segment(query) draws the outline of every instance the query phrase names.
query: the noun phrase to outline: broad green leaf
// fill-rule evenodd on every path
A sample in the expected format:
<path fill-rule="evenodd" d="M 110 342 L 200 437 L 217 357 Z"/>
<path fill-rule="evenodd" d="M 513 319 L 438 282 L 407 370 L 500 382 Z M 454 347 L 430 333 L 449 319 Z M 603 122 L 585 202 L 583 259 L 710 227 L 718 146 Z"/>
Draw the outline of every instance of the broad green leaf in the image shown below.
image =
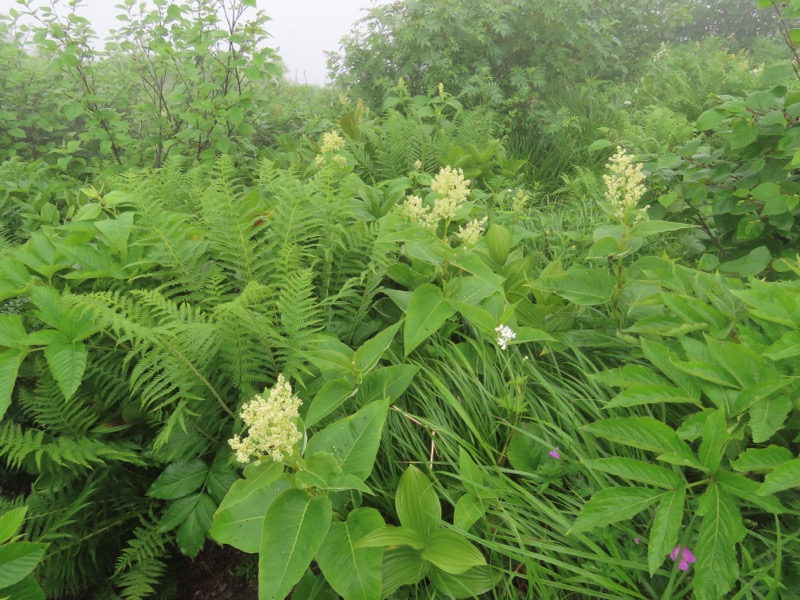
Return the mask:
<path fill-rule="evenodd" d="M 32 573 L 42 558 L 48 544 L 27 542 L 17 542 L 0 547 L 0 589 L 8 587 L 21 581 L 27 576 Z"/>
<path fill-rule="evenodd" d="M 472 253 L 468 253 L 453 260 L 452 264 L 480 279 L 488 286 L 498 292 L 502 292 L 502 287 L 504 278 L 496 273 L 478 256 Z"/>
<path fill-rule="evenodd" d="M 682 478 L 674 472 L 666 468 L 635 459 L 622 457 L 613 457 L 604 459 L 588 460 L 582 461 L 588 468 L 602 471 L 626 479 L 668 489 L 674 489 L 682 485 Z"/>
<path fill-rule="evenodd" d="M 609 488 L 597 492 L 581 510 L 576 520 L 567 533 L 576 533 L 608 525 L 615 522 L 629 519 L 645 509 L 664 495 L 665 491 L 631 487 L 629 488 Z"/>
<path fill-rule="evenodd" d="M 795 357 L 800 355 L 800 331 L 791 331 L 787 333 L 763 352 L 764 356 L 773 360 L 777 361 Z"/>
<path fill-rule="evenodd" d="M 419 369 L 416 365 L 399 364 L 387 367 L 378 368 L 367 375 L 359 386 L 356 398 L 357 402 L 362 405 L 378 400 L 388 399 L 391 403 L 397 400 L 410 384 Z"/>
<path fill-rule="evenodd" d="M 448 301 L 469 323 L 485 334 L 492 336 L 494 335 L 494 329 L 497 325 L 496 319 L 487 310 L 469 303 L 451 299 Z"/>
<path fill-rule="evenodd" d="M 416 467 L 411 465 L 405 471 L 401 477 L 396 491 L 395 504 L 400 523 L 404 526 L 417 531 L 426 539 L 439 528 L 441 517 L 441 504 L 432 484 L 426 475 Z"/>
<path fill-rule="evenodd" d="M 208 466 L 199 458 L 188 462 L 174 463 L 168 466 L 164 471 L 153 483 L 147 492 L 147 496 L 163 499 L 176 499 L 187 495 L 198 490 L 204 484 L 208 471 Z"/>
<path fill-rule="evenodd" d="M 741 258 L 721 263 L 719 267 L 720 272 L 737 274 L 743 277 L 749 277 L 757 275 L 768 266 L 772 258 L 770 251 L 766 246 L 759 246 Z"/>
<path fill-rule="evenodd" d="M 800 487 L 800 458 L 796 458 L 777 467 L 769 474 L 765 477 L 764 482 L 760 487 L 758 491 L 758 495 L 764 495 L 771 494 L 776 492 Z"/>
<path fill-rule="evenodd" d="M 604 384 L 611 387 L 628 388 L 645 385 L 669 385 L 669 382 L 650 367 L 646 367 L 641 365 L 627 365 L 622 367 L 611 369 L 595 374 L 591 375 L 591 378 Z"/>
<path fill-rule="evenodd" d="M 591 143 L 587 149 L 587 152 L 594 152 L 611 147 L 615 144 L 609 140 L 605 139 L 600 139 Z"/>
<path fill-rule="evenodd" d="M 725 446 L 730 438 L 727 429 L 727 421 L 725 417 L 724 411 L 720 409 L 710 414 L 707 419 L 703 429 L 702 438 L 698 456 L 702 464 L 707 467 L 709 471 L 713 473 L 717 471 L 720 465 L 723 455 Z"/>
<path fill-rule="evenodd" d="M 6 588 L 0 589 L 0 597 L 4 600 L 45 600 L 45 594 L 38 582 L 30 576 L 28 576 L 12 586 Z"/>
<path fill-rule="evenodd" d="M 82 381 L 87 362 L 88 353 L 86 348 L 82 342 L 78 341 L 72 343 L 66 342 L 56 342 L 47 346 L 44 352 L 48 365 L 64 396 L 68 401 L 74 395 Z"/>
<path fill-rule="evenodd" d="M 22 339 L 26 336 L 26 332 L 22 322 L 22 317 L 18 315 L 12 315 L 0 314 L 0 347 L 15 348 L 19 346 Z"/>
<path fill-rule="evenodd" d="M 489 591 L 497 585 L 498 579 L 495 573 L 490 566 L 479 566 L 457 575 L 452 575 L 438 569 L 432 569 L 429 574 L 429 578 L 435 587 L 449 597 L 453 597 L 457 599 L 476 598 Z"/>
<path fill-rule="evenodd" d="M 311 427 L 335 410 L 354 394 L 355 390 L 355 386 L 349 379 L 343 378 L 327 381 L 320 389 L 315 396 L 310 405 L 307 413 L 303 421 L 306 428 Z"/>
<path fill-rule="evenodd" d="M 466 493 L 458 499 L 454 508 L 453 524 L 456 528 L 467 531 L 480 519 L 485 515 L 486 509 L 480 499 L 474 493 Z"/>
<path fill-rule="evenodd" d="M 737 497 L 743 500 L 748 504 L 762 509 L 773 514 L 782 514 L 787 511 L 784 506 L 772 495 L 758 495 L 761 484 L 745 476 L 725 470 L 720 470 L 716 475 L 717 482 L 721 487 L 724 492 Z"/>
<path fill-rule="evenodd" d="M 179 548 L 184 555 L 194 558 L 199 552 L 203 546 L 212 521 L 212 517 L 217 506 L 211 497 L 204 493 L 198 494 L 193 507 L 178 528 L 176 536 Z"/>
<path fill-rule="evenodd" d="M 740 121 L 734 125 L 730 137 L 730 147 L 734 150 L 746 147 L 755 141 L 758 136 L 758 129 L 755 123 L 748 121 Z"/>
<path fill-rule="evenodd" d="M 354 359 L 359 370 L 364 374 L 370 372 L 390 346 L 400 326 L 400 322 L 385 329 L 363 344 L 355 353 Z"/>
<path fill-rule="evenodd" d="M 552 292 L 580 306 L 593 306 L 608 303 L 612 298 L 615 284 L 614 279 L 605 270 L 576 267 L 557 275 L 541 277 L 529 285 L 534 289 Z"/>
<path fill-rule="evenodd" d="M 22 349 L 12 348 L 0 353 L 0 420 L 2 419 L 11 404 L 12 397 L 16 382 L 19 368 L 23 361 L 26 355 L 26 351 Z"/>
<path fill-rule="evenodd" d="M 762 443 L 773 437 L 782 427 L 784 422 L 793 408 L 792 400 L 788 397 L 779 395 L 777 396 L 763 398 L 754 403 L 750 408 L 749 414 L 750 418 L 749 423 L 751 430 L 753 442 L 758 443 Z"/>
<path fill-rule="evenodd" d="M 717 128 L 723 121 L 725 117 L 724 113 L 722 111 L 715 109 L 711 109 L 700 114 L 696 122 L 696 126 L 698 130 L 703 131 Z"/>
<path fill-rule="evenodd" d="M 485 235 L 485 241 L 489 254 L 493 261 L 500 265 L 504 265 L 508 257 L 512 246 L 512 236 L 510 231 L 504 226 L 497 224 L 492 224 L 487 231 Z"/>
<path fill-rule="evenodd" d="M 629 388 L 611 399 L 605 406 L 606 409 L 635 406 L 649 404 L 676 403 L 686 403 L 701 406 L 700 402 L 690 396 L 686 395 L 685 391 L 671 385 L 650 384 L 646 384 Z"/>
<path fill-rule="evenodd" d="M 235 126 L 241 124 L 244 118 L 244 112 L 241 107 L 236 106 L 232 106 L 227 112 L 227 118 L 229 122 Z"/>
<path fill-rule="evenodd" d="M 681 457 L 686 461 L 679 464 L 691 465 L 696 463 L 696 459 L 687 444 L 667 425 L 651 417 L 630 417 L 622 418 L 607 419 L 586 425 L 584 429 L 597 436 L 602 437 L 610 441 L 666 455 L 674 454 Z"/>
<path fill-rule="evenodd" d="M 771 445 L 766 448 L 751 448 L 742 453 L 731 465 L 736 471 L 743 472 L 752 472 L 769 471 L 792 459 L 794 455 L 786 448 L 781 446 Z"/>
<path fill-rule="evenodd" d="M 441 290 L 433 284 L 424 284 L 415 290 L 408 305 L 404 328 L 404 352 L 406 356 L 442 326 L 448 318 L 454 314 L 455 310 L 443 297 Z"/>
<path fill-rule="evenodd" d="M 331 524 L 332 509 L 330 500 L 322 496 L 310 496 L 303 491 L 293 488 L 279 495 L 267 509 L 263 524 L 259 556 L 259 600 L 284 600 L 305 572 L 321 545 Z"/>
<path fill-rule="evenodd" d="M 219 542 L 230 545 L 246 553 L 257 553 L 260 545 L 262 523 L 267 509 L 276 497 L 291 486 L 288 480 L 282 477 L 283 465 L 279 463 L 252 465 L 245 470 L 246 479 L 236 481 L 217 510 L 210 529 L 210 535 Z"/>
<path fill-rule="evenodd" d="M 18 532 L 24 520 L 28 506 L 23 506 L 0 515 L 0 544 L 7 542 L 10 539 Z"/>
<path fill-rule="evenodd" d="M 379 600 L 381 591 L 381 567 L 384 553 L 373 548 L 358 548 L 355 543 L 371 531 L 384 527 L 384 522 L 379 512 L 372 508 L 358 508 L 349 513 L 346 522 L 333 522 L 315 557 L 316 561 L 329 584 L 345 600 Z"/>
<path fill-rule="evenodd" d="M 318 452 L 329 452 L 339 460 L 343 472 L 358 477 L 363 481 L 368 478 L 374 465 L 389 405 L 388 401 L 377 401 L 369 404 L 350 416 L 336 421 L 317 433 L 309 440 L 306 450 L 307 454 Z"/>
<path fill-rule="evenodd" d="M 728 494 L 724 493 L 717 484 L 711 484 L 700 499 L 699 513 L 702 517 L 696 548 L 692 549 L 697 558 L 694 588 L 698 600 L 716 600 L 724 597 L 731 590 L 739 575 L 738 559 L 735 545 L 741 542 L 746 534 L 741 515 L 735 503 Z"/>
<path fill-rule="evenodd" d="M 643 220 L 636 224 L 632 229 L 630 233 L 631 236 L 636 236 L 645 238 L 654 235 L 662 233 L 697 227 L 695 225 L 656 220 Z"/>
<path fill-rule="evenodd" d="M 678 386 L 686 392 L 688 396 L 699 400 L 701 393 L 700 387 L 697 381 L 692 377 L 676 367 L 672 362 L 679 358 L 675 353 L 670 350 L 668 346 L 656 341 L 644 339 L 641 342 L 643 352 L 646 358 L 664 374 Z"/>
<path fill-rule="evenodd" d="M 683 519 L 686 490 L 684 486 L 676 487 L 674 492 L 669 494 L 662 499 L 656 510 L 655 516 L 649 537 L 648 548 L 648 566 L 651 577 L 676 545 Z"/>
<path fill-rule="evenodd" d="M 407 546 L 389 550 L 384 553 L 382 569 L 382 581 L 381 598 L 387 598 L 399 588 L 405 585 L 412 585 L 422 580 L 428 572 L 429 563 L 421 558 L 419 551 Z"/>
<path fill-rule="evenodd" d="M 479 550 L 474 546 L 462 535 L 450 529 L 440 529 L 429 536 L 421 554 L 422 558 L 430 562 L 443 571 L 455 575 L 463 573 L 473 567 L 486 565 L 486 560 Z"/>
<path fill-rule="evenodd" d="M 419 531 L 403 526 L 397 527 L 382 527 L 371 531 L 357 541 L 356 548 L 371 548 L 393 546 L 407 546 L 419 551 L 425 546 L 426 542 L 423 536 Z"/>

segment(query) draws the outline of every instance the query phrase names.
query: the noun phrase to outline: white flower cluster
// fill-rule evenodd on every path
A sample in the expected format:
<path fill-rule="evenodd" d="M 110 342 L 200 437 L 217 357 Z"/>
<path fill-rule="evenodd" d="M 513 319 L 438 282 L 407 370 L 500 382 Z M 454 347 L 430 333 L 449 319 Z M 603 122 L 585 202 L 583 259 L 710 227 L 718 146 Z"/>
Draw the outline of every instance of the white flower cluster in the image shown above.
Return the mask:
<path fill-rule="evenodd" d="M 615 210 L 615 216 L 622 224 L 628 224 L 629 217 L 632 217 L 632 225 L 646 217 L 646 211 L 649 206 L 639 209 L 637 207 L 639 201 L 646 191 L 646 187 L 642 184 L 646 177 L 642 171 L 643 164 L 639 163 L 634 163 L 630 155 L 625 152 L 624 148 L 618 147 L 616 153 L 609 160 L 608 168 L 610 174 L 602 176 L 607 187 L 606 196 L 607 200 Z"/>
<path fill-rule="evenodd" d="M 476 219 L 472 221 L 465 226 L 460 226 L 456 236 L 467 246 L 473 246 L 477 244 L 484 229 L 484 227 L 488 220 L 488 216 L 481 219 Z"/>
<path fill-rule="evenodd" d="M 509 342 L 515 338 L 516 338 L 516 333 L 507 326 L 501 324 L 494 329 L 497 334 L 497 338 L 496 342 L 502 350 L 506 350 Z"/>
<path fill-rule="evenodd" d="M 292 420 L 298 417 L 298 410 L 301 403 L 300 399 L 292 394 L 292 389 L 281 373 L 266 399 L 259 395 L 249 402 L 243 405 L 240 415 L 244 422 L 249 428 L 248 436 L 243 439 L 236 435 L 228 442 L 236 453 L 237 462 L 248 464 L 254 456 L 256 461 L 268 454 L 276 463 L 284 460 L 286 456 L 292 453 L 293 446 L 303 437 Z"/>
<path fill-rule="evenodd" d="M 464 202 L 470 192 L 469 188 L 470 180 L 466 180 L 461 169 L 452 169 L 448 166 L 442 168 L 431 183 L 431 189 L 438 195 L 432 208 L 424 206 L 421 199 L 417 196 L 409 196 L 404 206 L 404 212 L 412 222 L 419 222 L 428 229 L 435 230 L 441 219 L 451 219 L 455 217 L 459 205 Z"/>
<path fill-rule="evenodd" d="M 524 189 L 519 188 L 516 192 L 513 198 L 512 205 L 512 212 L 517 215 L 521 214 L 527 206 L 528 202 L 528 196 Z"/>

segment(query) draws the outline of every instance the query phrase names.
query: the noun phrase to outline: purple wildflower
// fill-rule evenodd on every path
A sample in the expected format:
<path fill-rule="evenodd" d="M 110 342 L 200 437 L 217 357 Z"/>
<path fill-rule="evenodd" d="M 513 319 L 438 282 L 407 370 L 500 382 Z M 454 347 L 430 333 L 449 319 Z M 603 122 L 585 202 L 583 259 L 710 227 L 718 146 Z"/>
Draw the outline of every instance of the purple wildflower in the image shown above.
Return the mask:
<path fill-rule="evenodd" d="M 680 555 L 679 565 L 678 566 L 681 571 L 687 571 L 690 565 L 691 564 L 696 562 L 696 558 L 689 548 L 677 546 L 672 551 L 669 556 L 673 561 L 677 561 Z"/>
<path fill-rule="evenodd" d="M 561 448 L 557 447 L 555 449 L 548 452 L 549 455 L 555 459 L 559 459 L 561 458 L 560 451 L 559 453 L 560 449 Z"/>

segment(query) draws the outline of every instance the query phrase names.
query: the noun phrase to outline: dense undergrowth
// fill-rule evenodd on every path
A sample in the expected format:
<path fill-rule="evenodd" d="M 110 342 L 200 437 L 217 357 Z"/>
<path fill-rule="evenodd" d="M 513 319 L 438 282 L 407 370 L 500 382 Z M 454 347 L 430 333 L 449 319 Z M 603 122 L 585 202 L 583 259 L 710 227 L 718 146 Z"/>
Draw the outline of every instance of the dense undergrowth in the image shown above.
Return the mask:
<path fill-rule="evenodd" d="M 374 9 L 331 61 L 338 85 L 320 89 L 282 83 L 276 55 L 264 46 L 269 21 L 250 2 L 197 0 L 142 8 L 128 1 L 108 51 L 97 51 L 87 19 L 22 2 L 0 24 L 0 598 L 173 599 L 181 571 L 217 543 L 242 552 L 231 572 L 257 580 L 262 599 L 497 598 L 796 599 L 800 576 L 800 260 L 799 255 L 800 69 L 769 35 L 777 27 L 794 59 L 799 4 L 729 2 L 654 2 L 631 21 L 629 2 L 590 16 L 585 2 L 402 2 Z M 530 27 L 534 47 L 513 32 Z M 550 47 L 569 28 L 571 44 Z"/>

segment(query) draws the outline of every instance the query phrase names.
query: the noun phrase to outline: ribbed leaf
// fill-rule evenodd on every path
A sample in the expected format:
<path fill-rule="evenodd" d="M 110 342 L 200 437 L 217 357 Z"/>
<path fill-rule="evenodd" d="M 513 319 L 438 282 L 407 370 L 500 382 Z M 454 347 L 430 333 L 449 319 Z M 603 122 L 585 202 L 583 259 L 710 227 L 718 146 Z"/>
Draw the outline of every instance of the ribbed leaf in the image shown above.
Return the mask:
<path fill-rule="evenodd" d="M 44 554 L 48 544 L 26 542 L 18 542 L 0 547 L 0 589 L 13 585 L 21 581 L 34 570 Z"/>
<path fill-rule="evenodd" d="M 720 470 L 716 475 L 717 482 L 724 492 L 737 497 L 743 500 L 750 505 L 761 508 L 766 511 L 773 514 L 781 514 L 787 511 L 785 508 L 773 495 L 758 496 L 761 484 L 749 478 L 739 474 L 724 470 Z"/>
<path fill-rule="evenodd" d="M 147 496 L 163 499 L 175 499 L 180 498 L 198 490 L 205 480 L 208 472 L 208 467 L 202 460 L 196 459 L 188 462 L 174 463 L 168 466 L 164 471 L 153 483 L 147 492 Z"/>
<path fill-rule="evenodd" d="M 293 488 L 284 492 L 274 500 L 267 510 L 263 523 L 259 556 L 259 600 L 284 600 L 305 572 L 322 543 L 330 526 L 332 512 L 330 499 L 322 496 L 310 496 L 302 490 Z"/>
<path fill-rule="evenodd" d="M 442 291 L 436 286 L 432 284 L 425 284 L 415 289 L 408 305 L 404 328 L 404 352 L 406 356 L 442 326 L 447 319 L 457 311 L 443 298 Z"/>
<path fill-rule="evenodd" d="M 774 493 L 780 491 L 800 487 L 800 458 L 797 458 L 781 465 L 774 469 L 772 473 L 768 474 L 765 479 L 758 492 L 759 495 L 765 495 Z"/>
<path fill-rule="evenodd" d="M 640 488 L 609 488 L 597 492 L 582 509 L 575 522 L 568 532 L 577 533 L 631 518 L 645 509 L 664 495 L 663 491 Z"/>
<path fill-rule="evenodd" d="M 371 548 L 393 546 L 408 546 L 417 550 L 421 550 L 425 545 L 425 539 L 420 532 L 409 527 L 399 526 L 401 527 L 383 527 L 371 531 L 359 540 L 356 545 L 359 548 Z"/>
<path fill-rule="evenodd" d="M 648 549 L 648 567 L 652 576 L 675 546 L 677 542 L 679 532 L 683 519 L 684 506 L 686 491 L 685 486 L 680 486 L 662 499 L 656 511 L 649 538 Z"/>
<path fill-rule="evenodd" d="M 474 546 L 462 535 L 452 530 L 446 529 L 440 529 L 429 537 L 421 554 L 422 558 L 432 563 L 444 572 L 457 575 L 465 572 L 473 567 L 486 565 L 486 560 L 479 550 Z"/>
<path fill-rule="evenodd" d="M 674 489 L 682 484 L 682 478 L 672 471 L 663 467 L 634 459 L 619 457 L 583 461 L 585 465 L 591 469 L 595 469 L 630 480 L 670 489 Z"/>
<path fill-rule="evenodd" d="M 13 348 L 0 353 L 0 420 L 3 418 L 10 405 L 17 378 L 19 368 L 26 355 L 25 350 Z"/>
<path fill-rule="evenodd" d="M 368 478 L 373 468 L 388 410 L 388 401 L 379 401 L 367 405 L 351 416 L 338 420 L 316 434 L 309 440 L 306 450 L 306 454 L 317 452 L 329 452 L 339 459 L 343 473 L 354 475 L 363 481 Z"/>
<path fill-rule="evenodd" d="M 702 440 L 699 451 L 699 458 L 702 464 L 706 466 L 711 472 L 715 472 L 719 467 L 722 457 L 724 448 L 730 436 L 727 431 L 727 422 L 725 416 L 724 411 L 720 409 L 710 414 L 707 419 L 703 429 Z"/>
<path fill-rule="evenodd" d="M 786 448 L 781 446 L 771 445 L 766 448 L 751 448 L 742 453 L 737 460 L 733 461 L 731 465 L 736 471 L 743 472 L 750 472 L 769 471 L 792 459 L 794 455 Z"/>
<path fill-rule="evenodd" d="M 86 366 L 88 353 L 83 343 L 78 341 L 72 343 L 65 341 L 61 342 L 54 342 L 46 347 L 44 353 L 51 371 L 66 399 L 69 400 L 74 394 L 82 381 Z"/>
<path fill-rule="evenodd" d="M 697 558 L 697 572 L 694 578 L 694 588 L 698 600 L 716 600 L 724 597 L 733 586 L 739 574 L 738 560 L 736 550 L 736 544 L 742 541 L 746 533 L 739 511 L 734 501 L 715 484 L 711 484 L 700 500 L 699 513 L 703 517 L 700 528 L 697 544 L 693 551 Z"/>
<path fill-rule="evenodd" d="M 11 537 L 15 535 L 22 525 L 28 508 L 29 507 L 23 506 L 0 515 L 0 544 L 7 542 Z"/>
<path fill-rule="evenodd" d="M 346 600 L 379 600 L 381 590 L 381 566 L 383 558 L 383 552 L 374 548 L 358 548 L 356 542 L 370 532 L 383 527 L 384 522 L 379 512 L 372 508 L 357 508 L 348 515 L 346 522 L 334 522 L 318 551 L 315 558 L 327 581 L 336 592 Z"/>
<path fill-rule="evenodd" d="M 683 460 L 682 464 L 695 464 L 696 460 L 690 448 L 669 426 L 651 417 L 631 417 L 607 419 L 586 425 L 584 429 L 595 435 L 602 437 L 614 442 L 666 455 L 674 455 Z"/>
<path fill-rule="evenodd" d="M 429 568 L 429 563 L 421 558 L 419 550 L 415 550 L 409 547 L 400 547 L 385 552 L 382 570 L 382 585 L 381 598 L 387 598 L 402 585 L 413 585 L 424 578 Z"/>
<path fill-rule="evenodd" d="M 438 497 L 428 477 L 412 464 L 406 470 L 401 477 L 396 493 L 395 499 L 397 514 L 402 525 L 419 532 L 424 540 L 438 529 L 441 521 L 441 505 Z"/>

